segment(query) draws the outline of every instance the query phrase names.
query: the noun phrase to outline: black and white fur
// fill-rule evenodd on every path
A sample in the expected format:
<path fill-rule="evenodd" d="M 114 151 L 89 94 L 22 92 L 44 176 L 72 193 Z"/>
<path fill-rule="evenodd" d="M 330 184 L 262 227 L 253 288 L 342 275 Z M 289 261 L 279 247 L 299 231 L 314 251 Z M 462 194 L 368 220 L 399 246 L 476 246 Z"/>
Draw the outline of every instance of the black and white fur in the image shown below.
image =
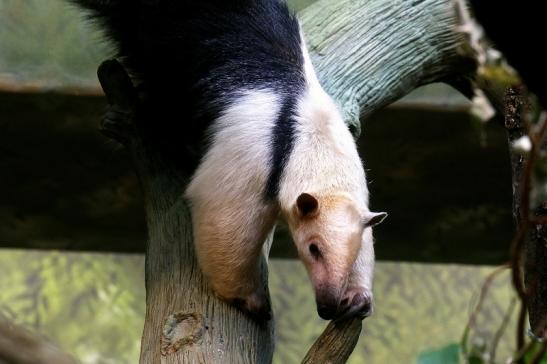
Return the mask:
<path fill-rule="evenodd" d="M 369 212 L 365 174 L 352 137 L 342 119 L 336 104 L 321 88 L 309 58 L 297 20 L 284 3 L 277 0 L 206 0 L 202 1 L 148 0 L 73 0 L 90 11 L 93 17 L 102 23 L 108 36 L 117 44 L 118 55 L 148 96 L 145 108 L 148 112 L 146 129 L 158 134 L 172 155 L 184 162 L 195 152 L 201 157 L 185 194 L 191 205 L 196 251 L 201 268 L 217 295 L 260 317 L 269 317 L 266 295 L 258 280 L 259 258 L 262 245 L 280 214 L 288 223 L 300 255 L 314 285 L 320 316 L 330 318 L 365 314 L 371 305 L 374 256 L 371 226 L 381 221 L 386 215 Z"/>

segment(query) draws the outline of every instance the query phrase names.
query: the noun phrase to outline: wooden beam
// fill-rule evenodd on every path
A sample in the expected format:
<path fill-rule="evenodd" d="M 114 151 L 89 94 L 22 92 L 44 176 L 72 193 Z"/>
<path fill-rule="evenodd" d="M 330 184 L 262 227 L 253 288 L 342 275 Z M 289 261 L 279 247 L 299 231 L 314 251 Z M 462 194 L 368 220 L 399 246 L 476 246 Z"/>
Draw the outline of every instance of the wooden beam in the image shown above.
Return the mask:
<path fill-rule="evenodd" d="M 392 260 L 478 264 L 497 264 L 508 260 L 508 236 L 512 235 L 511 210 L 511 178 L 504 132 L 495 125 L 481 126 L 472 121 L 465 111 L 452 108 L 447 113 L 436 108 L 430 110 L 416 109 L 412 104 L 382 109 L 369 119 L 359 140 L 359 147 L 367 168 L 370 181 L 372 207 L 389 210 L 390 218 L 375 230 L 377 255 L 380 260 Z M 97 125 L 106 107 L 103 97 L 56 94 L 28 94 L 0 93 L 0 169 L 5 172 L 0 182 L 0 247 L 9 248 L 82 250 L 144 253 L 146 235 L 141 196 L 137 180 L 124 150 L 105 140 L 97 131 Z M 271 254 L 275 258 L 295 258 L 296 252 L 286 231 L 282 226 L 277 231 Z"/>

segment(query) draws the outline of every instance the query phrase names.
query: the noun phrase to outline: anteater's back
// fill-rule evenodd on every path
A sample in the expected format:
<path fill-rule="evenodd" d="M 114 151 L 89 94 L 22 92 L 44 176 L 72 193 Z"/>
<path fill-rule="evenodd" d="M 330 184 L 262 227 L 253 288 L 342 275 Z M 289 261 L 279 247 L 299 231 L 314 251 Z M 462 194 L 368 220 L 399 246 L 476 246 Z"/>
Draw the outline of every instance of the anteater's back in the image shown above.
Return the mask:
<path fill-rule="evenodd" d="M 283 95 L 295 92 L 303 83 L 301 42 L 298 22 L 285 3 L 277 0 L 198 0 L 194 1 L 160 0 L 70 0 L 80 6 L 90 10 L 90 14 L 105 30 L 107 36 L 115 42 L 119 58 L 153 98 L 157 113 L 165 114 L 165 108 L 175 113 L 172 117 L 186 124 L 185 130 L 201 129 L 229 102 L 230 95 L 237 90 L 248 88 L 267 88 L 279 90 Z"/>

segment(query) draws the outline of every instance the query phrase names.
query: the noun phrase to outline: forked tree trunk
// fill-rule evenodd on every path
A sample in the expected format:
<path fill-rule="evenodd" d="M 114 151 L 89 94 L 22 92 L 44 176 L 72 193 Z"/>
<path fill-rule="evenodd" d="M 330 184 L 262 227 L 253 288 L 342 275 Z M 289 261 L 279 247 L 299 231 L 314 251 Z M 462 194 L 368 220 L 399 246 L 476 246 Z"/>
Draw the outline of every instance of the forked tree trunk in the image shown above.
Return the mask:
<path fill-rule="evenodd" d="M 145 148 L 145 136 L 139 134 L 131 124 L 135 100 L 128 79 L 118 65 L 111 62 L 104 64 L 98 73 L 112 108 L 104 128 L 107 134 L 123 142 L 133 156 L 145 198 L 149 238 L 146 254 L 146 275 L 147 305 L 140 363 L 270 363 L 273 355 L 273 325 L 260 327 L 236 310 L 215 298 L 208 289 L 195 260 L 189 211 L 182 196 L 189 172 L 181 171 L 167 164 L 150 149 Z M 457 31 L 458 15 L 450 0 L 322 0 L 301 12 L 300 16 L 312 59 L 324 88 L 338 101 L 347 122 L 358 136 L 360 129 L 359 120 L 423 84 L 446 79 L 469 71 L 474 63 L 463 51 L 466 38 Z M 306 362 L 344 363 L 352 350 L 361 331 L 361 322 L 355 321 L 337 325 L 331 324 L 306 357 Z M 268 279 L 265 268 L 262 279 Z"/>

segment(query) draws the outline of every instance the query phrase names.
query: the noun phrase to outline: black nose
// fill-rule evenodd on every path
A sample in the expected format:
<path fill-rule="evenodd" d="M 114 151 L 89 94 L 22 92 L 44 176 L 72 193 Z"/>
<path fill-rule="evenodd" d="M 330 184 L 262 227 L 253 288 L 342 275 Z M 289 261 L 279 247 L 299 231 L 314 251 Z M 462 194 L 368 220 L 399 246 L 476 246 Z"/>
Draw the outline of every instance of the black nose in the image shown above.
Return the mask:
<path fill-rule="evenodd" d="M 335 306 L 326 305 L 318 304 L 317 306 L 317 310 L 320 317 L 325 320 L 329 320 L 333 319 L 337 311 L 337 307 Z"/>
<path fill-rule="evenodd" d="M 335 286 L 327 285 L 322 285 L 316 288 L 316 299 L 317 311 L 320 317 L 326 320 L 330 320 L 334 318 L 337 314 L 339 303 L 339 296 L 338 291 Z"/>

